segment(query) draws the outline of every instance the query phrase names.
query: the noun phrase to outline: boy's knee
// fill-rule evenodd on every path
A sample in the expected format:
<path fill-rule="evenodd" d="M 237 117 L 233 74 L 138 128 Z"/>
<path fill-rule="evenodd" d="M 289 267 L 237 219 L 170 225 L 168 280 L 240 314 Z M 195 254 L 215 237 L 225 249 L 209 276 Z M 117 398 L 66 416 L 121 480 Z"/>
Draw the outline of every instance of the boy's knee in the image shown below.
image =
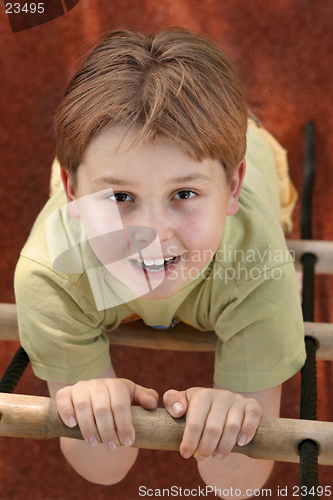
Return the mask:
<path fill-rule="evenodd" d="M 66 438 L 61 438 L 60 443 L 61 451 L 68 462 L 79 475 L 86 480 L 93 483 L 103 485 L 111 485 L 116 484 L 123 480 L 126 476 L 135 462 L 138 454 L 138 448 L 128 448 L 120 447 L 117 451 L 108 450 L 103 445 L 99 445 L 93 448 L 83 441 L 78 441 Z"/>
<path fill-rule="evenodd" d="M 88 481 L 95 484 L 109 486 L 114 485 L 122 481 L 126 477 L 128 472 L 130 468 L 124 472 L 115 474 L 111 472 L 107 475 L 99 474 L 99 472 L 94 470 L 88 471 L 84 471 L 81 473 L 77 471 L 79 475 Z"/>
<path fill-rule="evenodd" d="M 89 469 L 85 468 L 76 468 L 71 464 L 78 474 L 84 479 L 90 482 L 95 484 L 109 486 L 114 485 L 122 481 L 127 475 L 132 465 L 132 463 L 129 467 L 125 467 L 121 469 L 113 470 L 111 466 L 109 471 L 102 470 L 102 471 L 97 468 L 99 467 L 95 465 Z"/>

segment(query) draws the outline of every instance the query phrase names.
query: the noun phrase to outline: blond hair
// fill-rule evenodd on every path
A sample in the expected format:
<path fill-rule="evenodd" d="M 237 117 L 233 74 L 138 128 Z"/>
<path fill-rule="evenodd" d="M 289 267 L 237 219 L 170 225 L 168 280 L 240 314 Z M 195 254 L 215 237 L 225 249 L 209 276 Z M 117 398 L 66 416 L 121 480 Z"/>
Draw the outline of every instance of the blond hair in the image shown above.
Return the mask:
<path fill-rule="evenodd" d="M 186 152 L 197 161 L 209 158 L 222 161 L 228 181 L 244 156 L 246 148 L 247 111 L 244 91 L 234 67 L 215 45 L 183 28 L 172 27 L 162 31 L 155 36 L 145 36 L 134 30 L 118 30 L 112 32 L 90 52 L 71 80 L 55 119 L 55 129 L 58 141 L 56 154 L 60 164 L 71 176 L 75 184 L 76 174 L 84 153 L 91 140 L 106 127 L 139 127 L 136 144 L 162 137 Z"/>

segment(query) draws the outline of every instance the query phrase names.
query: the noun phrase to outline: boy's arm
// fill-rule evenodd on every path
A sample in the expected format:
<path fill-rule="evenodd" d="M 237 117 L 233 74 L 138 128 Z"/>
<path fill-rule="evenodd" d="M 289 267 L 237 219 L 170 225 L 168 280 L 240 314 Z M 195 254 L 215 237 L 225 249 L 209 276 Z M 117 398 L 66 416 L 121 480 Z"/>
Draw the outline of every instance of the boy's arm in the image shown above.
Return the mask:
<path fill-rule="evenodd" d="M 68 417 L 74 414 L 86 441 L 60 437 L 60 444 L 63 454 L 74 469 L 83 477 L 93 483 L 108 485 L 117 483 L 123 479 L 136 460 L 138 449 L 124 446 L 118 446 L 114 449 L 109 449 L 106 444 L 110 441 L 119 441 L 120 432 L 126 435 L 133 433 L 131 418 L 129 389 L 138 395 L 131 395 L 134 403 L 152 408 L 157 406 L 157 392 L 143 388 L 130 381 L 117 378 L 112 365 L 98 377 L 93 380 L 71 385 L 47 381 L 51 398 L 57 400 L 58 410 L 63 421 L 68 425 Z M 118 420 L 121 425 L 117 428 L 118 436 L 114 434 L 114 426 L 109 424 L 110 410 L 110 399 L 116 406 L 116 400 L 120 403 L 116 409 L 112 407 L 112 418 L 117 422 L 116 411 L 121 414 Z M 89 445 L 88 440 L 91 435 L 98 435 L 98 431 L 103 437 L 103 443 Z M 151 401 L 147 403 L 147 395 Z M 153 397 L 156 402 L 152 401 Z"/>
<path fill-rule="evenodd" d="M 242 498 L 247 498 L 253 496 L 255 489 L 260 489 L 268 479 L 274 463 L 273 461 L 252 459 L 244 455 L 236 453 L 232 453 L 221 460 L 214 460 L 212 456 L 198 463 L 198 469 L 202 478 L 207 485 L 223 490 L 234 491 L 238 488 L 242 493 Z M 237 393 L 247 398 L 253 398 L 260 404 L 263 410 L 263 416 L 274 417 L 279 417 L 282 385 L 277 386 L 266 390 L 248 393 Z M 223 389 L 215 384 L 214 388 L 219 389 Z M 223 492 L 223 498 L 228 498 Z"/>

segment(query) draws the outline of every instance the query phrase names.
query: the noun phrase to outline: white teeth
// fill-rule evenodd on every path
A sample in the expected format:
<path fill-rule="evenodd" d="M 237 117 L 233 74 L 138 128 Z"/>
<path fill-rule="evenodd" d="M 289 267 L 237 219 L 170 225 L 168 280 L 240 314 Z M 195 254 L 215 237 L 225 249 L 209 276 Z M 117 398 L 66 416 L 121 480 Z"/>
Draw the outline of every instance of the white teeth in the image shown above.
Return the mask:
<path fill-rule="evenodd" d="M 160 259 L 158 259 L 154 261 L 155 266 L 156 265 L 160 265 L 164 264 L 164 259 L 162 258 Z"/>
<path fill-rule="evenodd" d="M 143 259 L 134 259 L 138 262 L 141 263 L 145 262 L 143 263 L 147 266 L 157 265 L 161 265 L 164 264 L 164 260 L 162 257 L 161 259 L 151 260 L 147 259 L 141 260 Z M 165 261 L 167 261 L 167 262 L 174 259 L 174 257 L 169 257 L 171 258 L 166 258 Z"/>
<path fill-rule="evenodd" d="M 139 259 L 134 259 L 141 263 L 144 262 L 146 266 L 156 265 L 160 265 L 164 264 L 164 259 L 162 258 L 160 259 L 153 260 L 143 259 L 145 260 Z M 169 260 L 168 258 L 167 260 Z"/>

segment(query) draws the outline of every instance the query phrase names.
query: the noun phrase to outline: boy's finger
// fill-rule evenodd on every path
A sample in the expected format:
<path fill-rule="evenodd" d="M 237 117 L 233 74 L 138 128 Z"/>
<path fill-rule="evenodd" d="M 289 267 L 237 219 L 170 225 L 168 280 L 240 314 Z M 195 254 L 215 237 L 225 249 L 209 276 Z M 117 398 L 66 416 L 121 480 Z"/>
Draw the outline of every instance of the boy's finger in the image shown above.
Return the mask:
<path fill-rule="evenodd" d="M 135 391 L 133 399 L 133 404 L 136 404 L 142 406 L 143 408 L 152 410 L 156 408 L 158 403 L 159 397 L 158 393 L 153 389 L 148 389 L 143 387 L 136 384 Z"/>
<path fill-rule="evenodd" d="M 225 421 L 222 436 L 213 454 L 216 459 L 221 458 L 227 456 L 231 452 L 237 441 L 242 426 L 244 415 L 244 407 L 240 404 L 235 404 L 230 407 L 225 419 Z"/>
<path fill-rule="evenodd" d="M 224 401 L 222 399 L 215 401 L 207 416 L 204 429 L 198 447 L 194 453 L 194 457 L 199 460 L 211 456 L 215 451 L 220 441 L 222 435 L 227 414 L 228 410 L 228 407 Z"/>
<path fill-rule="evenodd" d="M 180 453 L 184 458 L 188 458 L 194 454 L 198 447 L 205 425 L 206 420 L 211 404 L 210 398 L 206 398 L 204 399 L 198 399 L 198 405 L 193 399 L 187 411 L 185 428 L 183 438 L 180 447 Z"/>
<path fill-rule="evenodd" d="M 118 437 L 120 443 L 125 446 L 130 446 L 133 444 L 135 437 L 135 431 L 132 423 L 131 404 L 131 391 L 126 389 L 134 389 L 121 379 L 113 379 L 109 387 L 111 402 L 111 407 L 116 430 Z"/>
<path fill-rule="evenodd" d="M 76 427 L 77 423 L 75 412 L 72 400 L 72 393 L 70 387 L 65 387 L 57 392 L 56 396 L 56 400 L 58 412 L 63 422 L 69 427 Z"/>
<path fill-rule="evenodd" d="M 232 405 L 229 410 L 226 419 L 223 431 L 222 437 L 214 453 L 215 458 L 219 458 L 227 456 L 232 450 L 236 443 L 241 446 L 246 444 L 253 438 L 260 421 L 263 411 L 259 404 L 253 399 L 248 399 L 246 403 L 239 401 Z"/>
<path fill-rule="evenodd" d="M 120 443 L 116 432 L 114 418 L 111 409 L 111 401 L 110 394 L 106 386 L 100 386 L 98 390 L 94 394 L 92 398 L 92 402 L 93 412 L 96 424 L 97 429 L 102 442 L 110 449 L 114 449 L 118 447 Z"/>
<path fill-rule="evenodd" d="M 139 385 L 128 379 L 117 379 L 122 382 L 127 386 L 130 395 L 131 405 L 139 405 L 147 409 L 155 409 L 157 406 L 159 397 L 157 392 L 153 389 L 148 389 L 144 387 Z"/>
<path fill-rule="evenodd" d="M 245 414 L 243 422 L 237 440 L 237 444 L 241 446 L 245 445 L 252 440 L 259 425 L 263 412 L 261 408 L 256 401 L 249 401 L 245 407 Z"/>
<path fill-rule="evenodd" d="M 95 446 L 100 442 L 100 438 L 96 424 L 93 412 L 91 394 L 87 387 L 79 382 L 72 390 L 72 399 L 75 411 L 76 418 L 81 431 L 83 437 L 90 445 Z"/>
<path fill-rule="evenodd" d="M 188 403 L 185 395 L 185 391 L 177 391 L 172 389 L 167 391 L 164 395 L 163 400 L 164 405 L 169 414 L 175 418 L 178 418 L 184 415 L 188 407 Z"/>

